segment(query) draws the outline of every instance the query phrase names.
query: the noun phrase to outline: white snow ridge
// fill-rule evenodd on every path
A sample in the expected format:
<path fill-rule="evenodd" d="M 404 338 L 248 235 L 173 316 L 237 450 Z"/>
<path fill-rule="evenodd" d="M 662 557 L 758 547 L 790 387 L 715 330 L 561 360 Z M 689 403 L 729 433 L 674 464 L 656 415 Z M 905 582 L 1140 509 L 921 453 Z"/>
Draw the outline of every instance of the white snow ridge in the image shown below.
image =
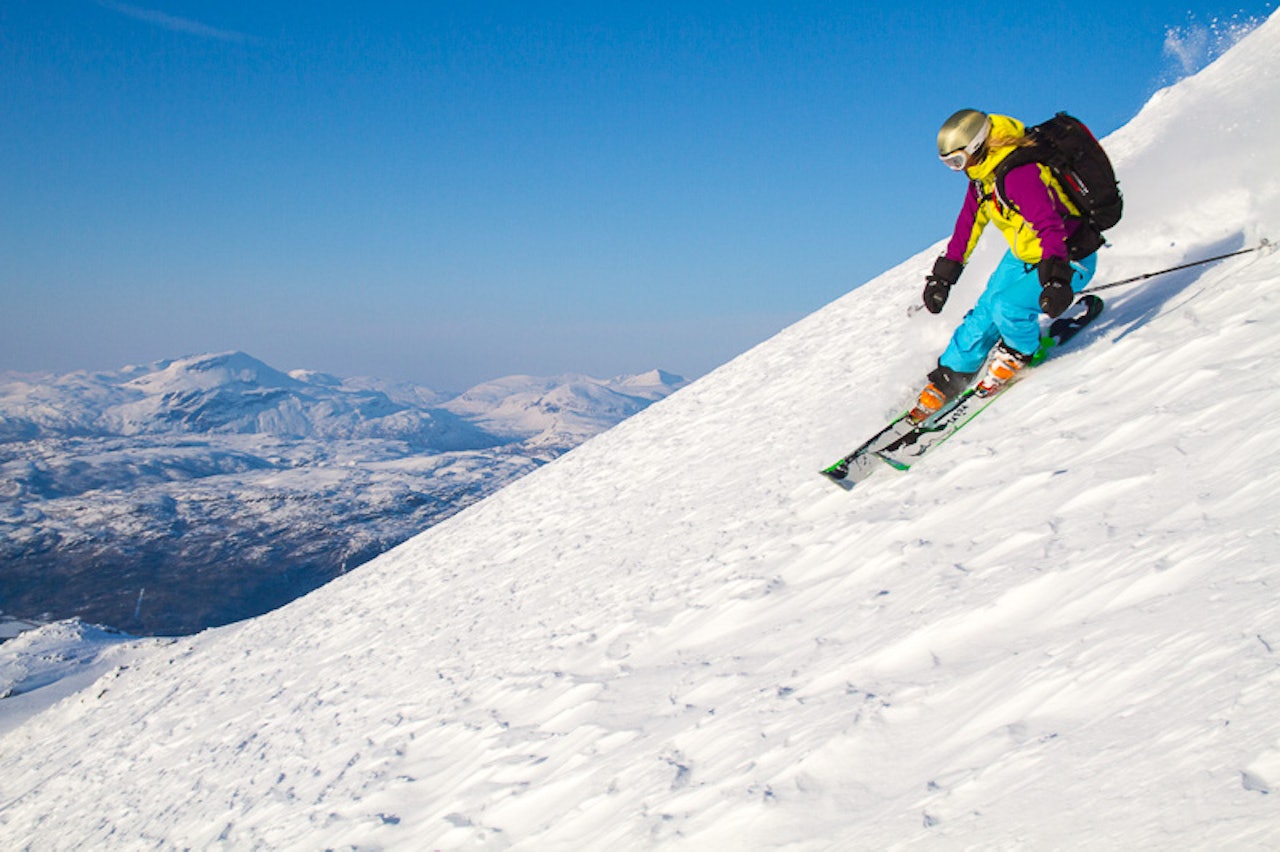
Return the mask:
<path fill-rule="evenodd" d="M 0 738 L 0 848 L 9 849 L 1002 849 L 1277 848 L 1280 836 L 1280 541 L 1274 497 L 1280 493 L 1280 253 L 1257 252 L 1110 291 L 1104 317 L 906 475 L 887 470 L 848 494 L 815 473 L 881 424 L 920 379 L 999 254 L 993 233 L 941 317 L 906 318 L 937 244 L 704 378 L 416 539 L 273 614 L 148 650 Z M 1133 122 L 1110 138 L 1129 207 L 1101 261 L 1100 283 L 1280 237 L 1280 17 L 1274 16 L 1202 73 L 1158 94 Z"/>

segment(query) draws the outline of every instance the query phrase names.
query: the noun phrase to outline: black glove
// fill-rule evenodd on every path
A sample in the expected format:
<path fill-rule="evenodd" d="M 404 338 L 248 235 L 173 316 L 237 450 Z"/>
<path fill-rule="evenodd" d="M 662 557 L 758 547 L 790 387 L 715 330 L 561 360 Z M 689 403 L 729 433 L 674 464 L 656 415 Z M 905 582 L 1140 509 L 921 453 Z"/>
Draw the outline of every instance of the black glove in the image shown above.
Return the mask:
<path fill-rule="evenodd" d="M 943 256 L 938 258 L 935 262 L 932 273 L 926 278 L 926 284 L 923 295 L 924 306 L 930 313 L 937 314 L 941 312 L 948 298 L 950 289 L 957 281 L 963 269 L 963 264 Z"/>
<path fill-rule="evenodd" d="M 1039 304 L 1042 310 L 1051 318 L 1056 318 L 1066 311 L 1073 303 L 1075 295 L 1070 283 L 1074 272 L 1067 260 L 1056 256 L 1050 256 L 1043 259 L 1037 268 L 1042 289 Z"/>

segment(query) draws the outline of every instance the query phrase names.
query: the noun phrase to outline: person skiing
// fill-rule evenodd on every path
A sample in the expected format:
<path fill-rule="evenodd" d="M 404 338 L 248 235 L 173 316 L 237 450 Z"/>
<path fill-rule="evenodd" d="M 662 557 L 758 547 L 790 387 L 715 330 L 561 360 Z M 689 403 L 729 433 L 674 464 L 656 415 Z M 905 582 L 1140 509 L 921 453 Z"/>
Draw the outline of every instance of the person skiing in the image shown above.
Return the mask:
<path fill-rule="evenodd" d="M 1011 379 L 1031 359 L 1039 346 L 1041 312 L 1055 318 L 1065 312 L 1094 275 L 1097 259 L 1093 243 L 1073 251 L 1073 238 L 1081 229 L 1080 213 L 1048 167 L 1035 161 L 1012 166 L 999 181 L 999 165 L 1015 151 L 1030 144 L 1023 123 L 1011 117 L 962 108 L 944 122 L 937 136 L 939 159 L 952 170 L 964 172 L 971 181 L 945 253 L 936 260 L 923 292 L 924 307 L 933 314 L 940 313 L 987 224 L 995 224 L 1011 246 L 987 281 L 986 288 L 954 333 L 909 415 L 914 422 L 925 420 L 966 388 L 986 362 L 987 368 L 974 390 L 988 396 Z"/>

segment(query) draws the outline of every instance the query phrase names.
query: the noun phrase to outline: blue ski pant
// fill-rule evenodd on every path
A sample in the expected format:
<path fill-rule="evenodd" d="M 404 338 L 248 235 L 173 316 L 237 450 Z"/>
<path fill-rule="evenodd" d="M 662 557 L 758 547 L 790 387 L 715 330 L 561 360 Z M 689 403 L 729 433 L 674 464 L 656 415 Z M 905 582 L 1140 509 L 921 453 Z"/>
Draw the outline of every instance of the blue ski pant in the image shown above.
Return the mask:
<path fill-rule="evenodd" d="M 1035 354 L 1041 336 L 1039 319 L 1041 312 L 1039 301 L 1041 290 L 1037 268 L 1018 259 L 1011 252 L 1007 252 L 989 279 L 986 288 L 973 308 L 966 315 L 939 359 L 939 364 L 959 373 L 973 373 L 980 369 L 993 346 L 1002 338 L 1007 347 L 1024 354 Z M 1097 258 L 1095 254 L 1071 263 L 1075 271 L 1071 284 L 1075 292 L 1083 291 L 1096 272 Z"/>

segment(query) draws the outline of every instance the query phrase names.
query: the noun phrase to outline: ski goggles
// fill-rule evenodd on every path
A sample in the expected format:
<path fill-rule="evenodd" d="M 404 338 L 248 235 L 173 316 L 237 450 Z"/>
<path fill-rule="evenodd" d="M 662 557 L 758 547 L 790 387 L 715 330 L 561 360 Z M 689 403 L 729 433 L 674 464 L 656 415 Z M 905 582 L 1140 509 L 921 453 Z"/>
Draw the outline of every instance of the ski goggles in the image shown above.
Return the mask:
<path fill-rule="evenodd" d="M 990 122 L 988 122 L 969 144 L 946 154 L 939 155 L 941 160 L 948 168 L 954 171 L 961 171 L 973 162 L 976 156 L 986 143 L 990 129 Z"/>
<path fill-rule="evenodd" d="M 968 163 L 972 153 L 965 149 L 960 149 L 945 155 L 941 155 L 942 162 L 949 168 L 954 171 L 960 171 L 964 169 Z"/>

